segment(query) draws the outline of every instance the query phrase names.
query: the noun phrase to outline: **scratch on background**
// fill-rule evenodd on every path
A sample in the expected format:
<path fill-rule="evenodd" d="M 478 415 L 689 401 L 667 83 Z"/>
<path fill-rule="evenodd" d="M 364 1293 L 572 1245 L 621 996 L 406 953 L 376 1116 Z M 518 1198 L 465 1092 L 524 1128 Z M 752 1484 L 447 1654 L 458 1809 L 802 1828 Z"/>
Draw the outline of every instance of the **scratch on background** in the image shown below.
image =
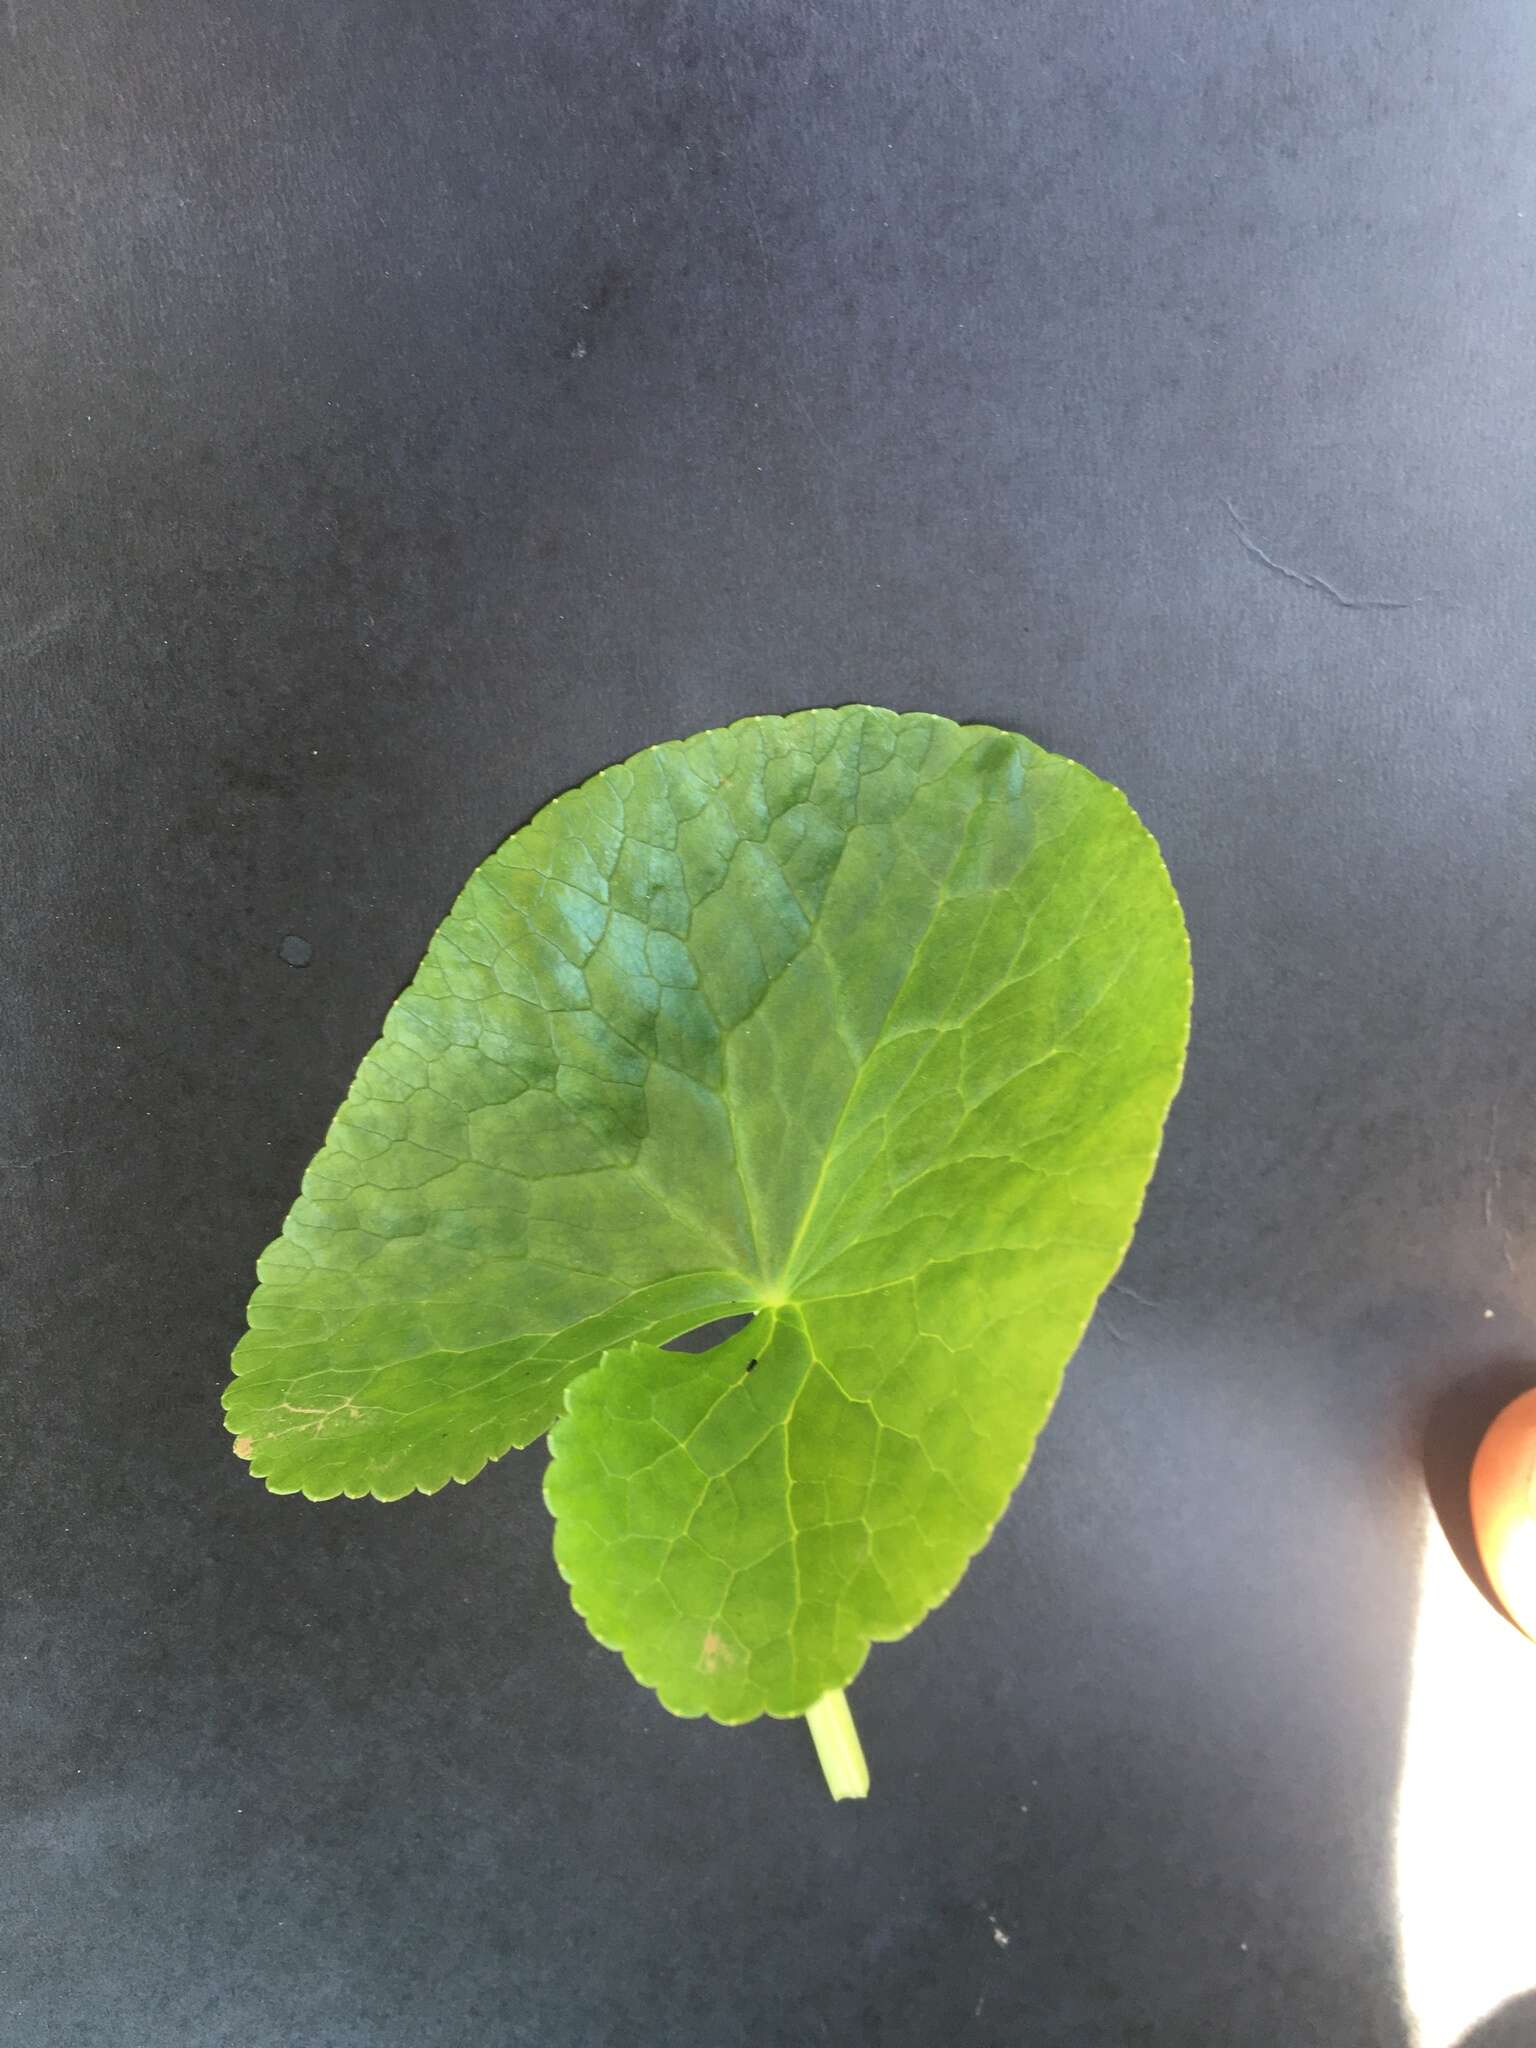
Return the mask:
<path fill-rule="evenodd" d="M 1497 1155 L 1499 1105 L 1496 1101 L 1491 1107 L 1488 1141 L 1484 1160 L 1485 1176 L 1483 1195 L 1484 1227 L 1490 1232 L 1498 1230 L 1504 1264 L 1513 1276 L 1516 1270 L 1510 1247 L 1510 1231 L 1503 1215 L 1503 1171 Z"/>
<path fill-rule="evenodd" d="M 1223 499 L 1223 503 L 1234 525 L 1241 545 L 1247 553 L 1274 573 L 1305 588 L 1320 592 L 1342 609 L 1392 611 L 1409 608 L 1419 601 L 1414 598 L 1351 597 L 1324 577 L 1283 563 L 1271 555 L 1254 540 L 1244 520 L 1230 499 Z"/>

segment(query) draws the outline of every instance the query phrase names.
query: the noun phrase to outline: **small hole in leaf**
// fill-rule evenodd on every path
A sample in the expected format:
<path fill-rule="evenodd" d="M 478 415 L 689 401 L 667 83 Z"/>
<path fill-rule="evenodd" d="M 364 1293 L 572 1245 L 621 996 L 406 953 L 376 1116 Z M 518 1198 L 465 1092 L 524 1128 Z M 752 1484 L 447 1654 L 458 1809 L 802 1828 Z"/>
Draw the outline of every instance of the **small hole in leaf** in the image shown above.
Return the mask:
<path fill-rule="evenodd" d="M 665 1349 L 694 1353 L 710 1350 L 736 1334 L 753 1319 L 749 1312 L 715 1319 L 667 1341 Z"/>

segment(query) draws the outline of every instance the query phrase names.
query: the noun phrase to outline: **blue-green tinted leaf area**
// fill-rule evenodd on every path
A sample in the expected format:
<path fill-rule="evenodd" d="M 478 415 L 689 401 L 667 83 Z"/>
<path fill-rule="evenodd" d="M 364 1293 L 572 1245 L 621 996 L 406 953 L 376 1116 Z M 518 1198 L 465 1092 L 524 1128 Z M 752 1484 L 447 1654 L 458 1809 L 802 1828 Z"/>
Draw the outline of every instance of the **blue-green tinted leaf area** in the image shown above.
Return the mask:
<path fill-rule="evenodd" d="M 1154 843 L 1116 790 L 1012 733 L 859 707 L 753 720 L 642 753 L 550 805 L 477 869 L 367 1057 L 261 1273 L 226 1403 L 239 1448 L 272 1489 L 325 1496 L 431 1491 L 550 1429 L 557 1559 L 589 1624 L 673 1710 L 731 1720 L 797 1712 L 856 1672 L 870 1642 L 903 1634 L 952 1589 L 1018 1482 L 1071 1352 L 1129 1240 L 1183 1061 L 1191 989 L 1184 923 Z M 755 1319 L 724 1346 L 697 1356 L 659 1349 L 681 1331 L 742 1310 Z"/>

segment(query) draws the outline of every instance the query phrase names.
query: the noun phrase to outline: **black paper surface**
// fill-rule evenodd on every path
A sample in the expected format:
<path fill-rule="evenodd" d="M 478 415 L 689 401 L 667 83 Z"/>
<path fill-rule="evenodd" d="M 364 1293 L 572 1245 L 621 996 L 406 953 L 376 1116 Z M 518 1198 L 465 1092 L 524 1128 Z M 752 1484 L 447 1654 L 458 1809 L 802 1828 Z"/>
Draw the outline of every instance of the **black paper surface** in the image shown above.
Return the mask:
<path fill-rule="evenodd" d="M 754 4 L 9 0 L 0 5 L 0 837 L 4 852 L 0 1491 L 3 2036 L 19 2048 L 776 2048 L 776 2044 L 1086 2048 L 1402 2043 L 1392 1836 L 1418 1579 L 1424 1429 L 1458 1389 L 1530 1382 L 1536 866 L 1536 48 L 1526 7 L 1503 4 Z M 875 1781 L 865 1808 L 831 1806 L 801 1728 L 673 1722 L 583 1630 L 552 1567 L 536 1449 L 430 1501 L 316 1505 L 268 1497 L 229 1454 L 217 1402 L 254 1268 L 378 1023 L 470 867 L 551 795 L 637 747 L 748 713 L 857 699 L 1013 725 L 1123 785 L 1163 843 L 1193 930 L 1198 995 L 1189 1073 L 1121 1290 L 1108 1294 L 1017 1503 L 955 1597 L 905 1644 L 876 1650 L 853 1695 Z M 1480 2039 L 1536 2042 L 1529 2004 Z"/>

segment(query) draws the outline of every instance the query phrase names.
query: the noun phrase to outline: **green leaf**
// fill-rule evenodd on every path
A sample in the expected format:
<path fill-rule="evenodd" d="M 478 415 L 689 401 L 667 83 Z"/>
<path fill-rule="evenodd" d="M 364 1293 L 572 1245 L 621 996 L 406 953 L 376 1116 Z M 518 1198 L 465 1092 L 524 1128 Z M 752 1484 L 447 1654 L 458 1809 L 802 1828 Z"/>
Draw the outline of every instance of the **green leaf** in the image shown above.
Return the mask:
<path fill-rule="evenodd" d="M 589 1624 L 673 1710 L 729 1720 L 799 1712 L 855 1675 L 870 1642 L 902 1635 L 950 1591 L 1008 1501 L 1095 1302 L 1127 1247 L 1182 1065 L 1191 990 L 1184 924 L 1155 844 L 1115 789 L 1014 734 L 855 706 L 754 720 L 644 752 L 551 804 L 477 869 L 367 1056 L 261 1273 L 226 1402 L 238 1449 L 275 1492 L 394 1496 L 441 1487 L 550 1428 L 557 1559 Z M 659 1348 L 699 1324 L 744 1311 L 754 1319 L 728 1343 L 696 1356 Z"/>

